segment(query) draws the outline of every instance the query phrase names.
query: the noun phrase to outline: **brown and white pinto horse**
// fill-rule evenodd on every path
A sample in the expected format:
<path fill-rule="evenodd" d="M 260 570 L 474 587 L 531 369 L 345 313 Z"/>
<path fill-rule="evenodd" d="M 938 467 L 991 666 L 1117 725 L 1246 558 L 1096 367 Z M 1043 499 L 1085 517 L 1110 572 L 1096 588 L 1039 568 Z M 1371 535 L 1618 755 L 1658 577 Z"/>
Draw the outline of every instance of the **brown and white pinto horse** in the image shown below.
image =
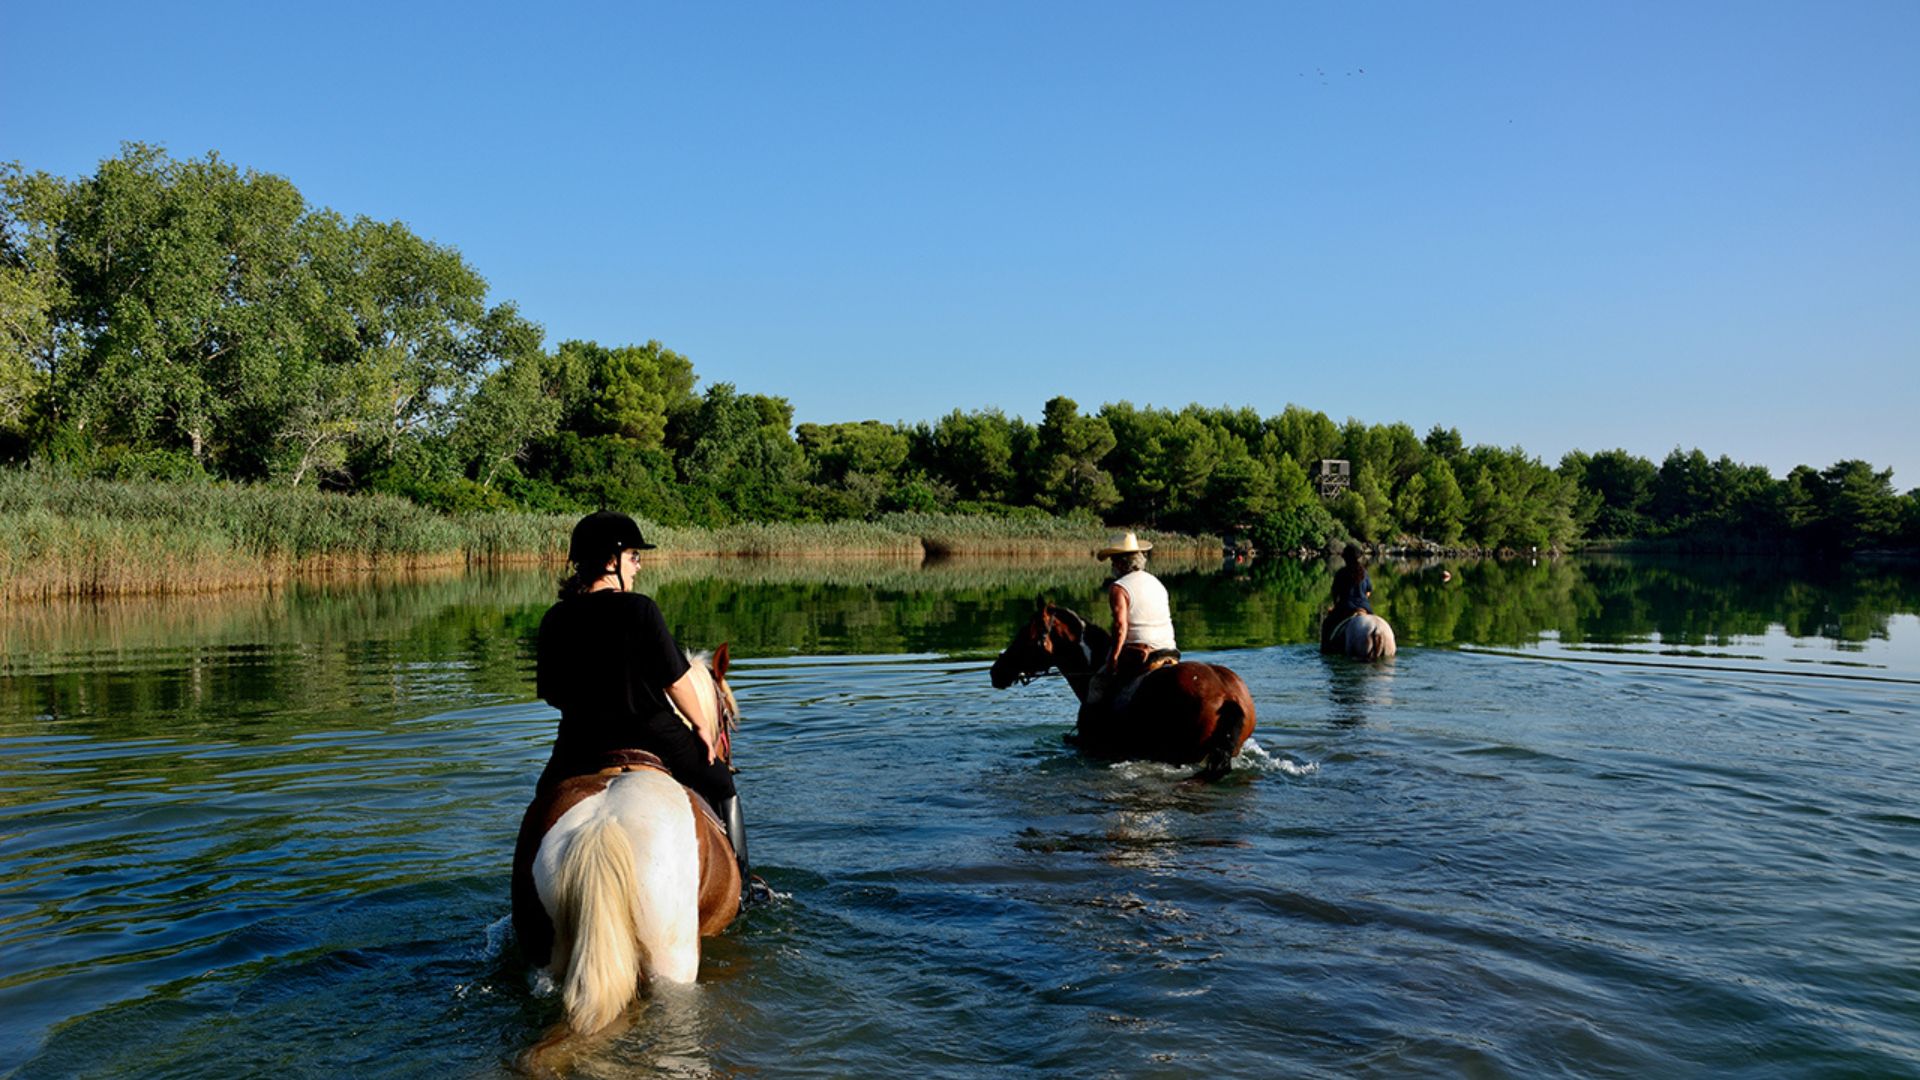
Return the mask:
<path fill-rule="evenodd" d="M 1238 675 L 1224 666 L 1188 661 L 1155 668 L 1089 699 L 1098 668 L 1106 656 L 1112 636 L 1071 610 L 1042 601 L 1032 619 L 1019 630 L 991 667 L 991 681 L 998 690 L 1058 670 L 1081 701 L 1074 745 L 1091 756 L 1118 760 L 1143 759 L 1178 764 L 1205 763 L 1200 776 L 1217 777 L 1229 771 L 1232 759 L 1255 727 L 1255 709 L 1250 693 Z"/>
<path fill-rule="evenodd" d="M 706 801 L 676 781 L 658 757 L 637 749 L 609 753 L 597 771 L 564 780 L 533 800 L 522 821 L 512 877 L 513 923 L 522 951 L 533 966 L 546 970 L 560 987 L 568 1025 L 578 1034 L 592 1034 L 618 1018 L 648 978 L 690 984 L 698 974 L 701 937 L 721 933 L 739 913 L 742 881 L 725 828 Z M 721 719 L 722 754 L 731 758 L 726 734 L 738 721 L 737 703 L 725 682 L 729 651 L 722 644 L 709 666 L 703 656 L 689 656 L 702 702 Z"/>

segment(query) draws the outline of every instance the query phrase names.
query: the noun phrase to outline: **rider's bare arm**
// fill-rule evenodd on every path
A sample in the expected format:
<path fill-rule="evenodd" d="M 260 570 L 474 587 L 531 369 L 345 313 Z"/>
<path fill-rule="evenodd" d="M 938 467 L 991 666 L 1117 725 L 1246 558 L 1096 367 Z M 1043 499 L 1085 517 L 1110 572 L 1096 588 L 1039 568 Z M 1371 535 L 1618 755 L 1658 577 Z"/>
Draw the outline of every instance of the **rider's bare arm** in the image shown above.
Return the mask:
<path fill-rule="evenodd" d="M 1113 641 L 1103 669 L 1110 672 L 1116 669 L 1128 631 L 1130 604 L 1130 597 L 1125 589 L 1117 585 L 1109 585 L 1109 593 L 1114 625 Z"/>
<path fill-rule="evenodd" d="M 709 765 L 717 759 L 718 748 L 717 719 L 701 698 L 693 683 L 694 673 L 691 668 L 676 681 L 668 687 L 667 693 L 675 707 L 685 716 L 693 720 L 697 732 L 706 745 Z"/>

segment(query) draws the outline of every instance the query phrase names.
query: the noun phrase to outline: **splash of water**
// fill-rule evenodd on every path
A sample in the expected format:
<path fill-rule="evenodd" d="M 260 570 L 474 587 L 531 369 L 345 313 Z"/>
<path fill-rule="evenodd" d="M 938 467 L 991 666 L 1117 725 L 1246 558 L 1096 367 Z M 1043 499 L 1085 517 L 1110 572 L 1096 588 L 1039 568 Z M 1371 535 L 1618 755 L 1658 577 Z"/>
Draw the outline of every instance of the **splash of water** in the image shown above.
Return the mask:
<path fill-rule="evenodd" d="M 1297 762 L 1289 757 L 1272 755 L 1254 739 L 1248 738 L 1234 762 L 1234 768 L 1245 768 L 1256 772 L 1275 773 L 1295 777 L 1303 777 L 1316 773 L 1320 766 L 1315 762 Z"/>

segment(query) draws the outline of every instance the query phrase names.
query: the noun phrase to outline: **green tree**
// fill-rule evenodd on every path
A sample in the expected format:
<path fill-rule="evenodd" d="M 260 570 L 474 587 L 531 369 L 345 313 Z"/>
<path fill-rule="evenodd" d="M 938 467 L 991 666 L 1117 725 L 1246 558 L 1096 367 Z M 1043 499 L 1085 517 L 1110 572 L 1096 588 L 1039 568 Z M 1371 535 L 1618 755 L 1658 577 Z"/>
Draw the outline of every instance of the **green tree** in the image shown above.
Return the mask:
<path fill-rule="evenodd" d="M 259 382 L 271 383 L 291 337 L 299 348 L 299 286 L 304 275 L 296 230 L 306 206 L 291 184 L 277 177 L 241 172 L 216 157 L 176 163 L 156 148 L 130 144 L 120 158 L 104 161 L 96 175 L 73 186 L 60 227 L 61 270 L 70 286 L 58 316 L 77 346 L 57 357 L 49 389 L 57 412 L 91 437 L 187 451 L 202 466 L 210 465 L 234 413 L 256 403 Z"/>
<path fill-rule="evenodd" d="M 1654 479 L 1647 511 L 1653 531 L 1669 535 L 1696 535 L 1724 542 L 1731 537 L 1755 537 L 1779 533 L 1792 509 L 1785 504 L 1792 501 L 1792 493 L 1774 480 L 1764 467 L 1737 464 L 1724 455 L 1713 461 L 1698 449 L 1683 453 L 1677 447 L 1662 463 Z"/>
<path fill-rule="evenodd" d="M 667 525 L 716 524 L 725 518 L 724 506 L 716 499 L 708 504 L 708 491 L 692 489 L 678 480 L 674 458 L 665 450 L 648 450 L 629 440 L 612 435 L 586 436 L 564 430 L 531 442 L 519 474 L 504 470 L 499 483 L 521 505 L 541 511 L 562 512 L 615 508 Z M 697 516 L 689 504 L 689 495 L 699 496 L 704 513 Z"/>
<path fill-rule="evenodd" d="M 564 405 L 558 395 L 549 393 L 541 328 L 520 317 L 509 305 L 501 305 L 486 316 L 484 331 L 488 338 L 485 352 L 500 359 L 484 377 L 472 399 L 461 412 L 451 437 L 454 450 L 467 465 L 469 475 L 484 487 L 491 487 L 499 473 L 524 459 L 533 441 L 555 434 Z M 644 448 L 645 440 L 635 439 Z"/>
<path fill-rule="evenodd" d="M 1176 413 L 1157 409 L 1137 409 L 1127 402 L 1105 405 L 1098 415 L 1114 434 L 1115 447 L 1103 463 L 1114 479 L 1119 514 L 1132 521 L 1191 528 L 1212 517 L 1205 505 L 1212 473 L 1235 447 L 1244 454 L 1247 447 L 1228 430 L 1222 418 L 1196 405 Z"/>
<path fill-rule="evenodd" d="M 1423 539 L 1444 545 L 1452 545 L 1460 539 L 1464 528 L 1463 515 L 1466 508 L 1466 501 L 1451 467 L 1443 457 L 1428 457 L 1421 471 L 1403 485 L 1395 501 L 1395 516 L 1403 527 Z"/>
<path fill-rule="evenodd" d="M 310 477 L 330 477 L 344 471 L 351 448 L 377 430 L 387 402 L 387 385 L 371 368 L 349 362 L 333 363 L 312 360 L 288 364 L 276 381 L 284 406 L 276 411 L 277 423 L 271 437 L 270 473 L 297 487 Z"/>
<path fill-rule="evenodd" d="M 481 279 L 450 249 L 425 242 L 399 225 L 344 220 L 329 211 L 313 211 L 285 178 L 238 170 L 216 156 L 176 162 L 158 148 L 131 144 L 91 175 L 69 183 L 12 172 L 7 182 L 7 264 L 20 273 L 0 282 L 14 342 L 31 341 L 46 445 L 79 454 L 179 455 L 193 468 L 245 480 L 281 475 L 295 482 L 339 470 L 356 453 L 364 466 L 396 461 L 402 441 L 444 439 L 480 381 L 498 361 Z"/>
<path fill-rule="evenodd" d="M 930 477 L 953 488 L 961 499 L 1003 504 L 1013 498 L 1016 484 L 1016 446 L 1030 436 L 1024 423 L 1007 419 L 997 408 L 967 414 L 955 409 L 932 427 L 920 442 L 924 448 L 914 460 Z"/>
<path fill-rule="evenodd" d="M 1290 404 L 1269 425 L 1276 436 L 1280 451 L 1289 455 L 1304 468 L 1309 468 L 1317 460 L 1339 457 L 1341 430 L 1323 413 Z"/>
<path fill-rule="evenodd" d="M 1718 505 L 1712 477 L 1712 464 L 1703 452 L 1697 449 L 1684 453 L 1676 447 L 1663 461 L 1657 472 L 1653 491 L 1649 501 L 1649 511 L 1661 531 L 1671 533 L 1684 531 L 1700 521 L 1716 518 L 1722 508 Z"/>
<path fill-rule="evenodd" d="M 693 390 L 696 380 L 692 362 L 653 339 L 640 346 L 605 347 L 590 341 L 570 340 L 559 344 L 549 378 L 562 403 L 561 427 L 588 435 L 618 435 L 648 450 L 663 447 L 670 420 L 697 407 Z"/>
<path fill-rule="evenodd" d="M 1783 522 L 1790 530 L 1803 534 L 1815 527 L 1823 520 L 1826 513 L 1826 488 L 1824 480 L 1818 471 L 1806 465 L 1799 465 L 1794 468 L 1782 482 L 1780 505 Z"/>
<path fill-rule="evenodd" d="M 1206 502 L 1210 511 L 1200 526 L 1222 531 L 1247 527 L 1256 528 L 1279 514 L 1281 507 L 1273 470 L 1242 450 L 1229 454 L 1209 476 Z"/>
<path fill-rule="evenodd" d="M 1424 454 L 1424 449 L 1406 425 L 1372 427 L 1350 417 L 1341 429 L 1340 456 L 1349 461 L 1351 469 L 1350 489 L 1333 504 L 1334 514 L 1355 537 L 1371 542 L 1382 542 L 1392 539 L 1399 526 L 1393 512 L 1393 497 L 1400 468 L 1398 457 L 1405 454 L 1411 464 Z"/>
<path fill-rule="evenodd" d="M 1410 426 L 1402 422 L 1372 427 L 1368 438 L 1375 448 L 1372 455 L 1384 473 L 1380 478 L 1389 493 L 1397 492 L 1400 486 L 1419 474 L 1430 456 L 1425 446 Z"/>
<path fill-rule="evenodd" d="M 1315 492 L 1304 468 L 1295 462 L 1292 455 L 1282 452 L 1273 467 L 1275 513 L 1264 521 L 1255 522 L 1255 544 L 1264 550 L 1282 551 L 1328 547 L 1341 529 L 1321 497 Z"/>
<path fill-rule="evenodd" d="M 1127 401 L 1105 404 L 1098 415 L 1114 436 L 1115 446 L 1103 462 L 1113 479 L 1118 499 L 1114 506 L 1115 512 L 1126 521 L 1157 525 L 1168 508 L 1169 496 L 1163 439 L 1170 434 L 1170 416 L 1163 411 L 1137 408 Z"/>
<path fill-rule="evenodd" d="M 724 382 L 711 385 L 688 423 L 689 450 L 680 461 L 682 482 L 697 490 L 689 504 L 696 517 L 714 525 L 730 520 L 782 520 L 794 517 L 801 505 L 800 475 L 805 461 L 789 433 L 792 406 L 781 398 L 737 392 L 733 384 Z"/>
<path fill-rule="evenodd" d="M 1465 453 L 1465 446 L 1460 432 L 1454 428 L 1444 428 L 1436 424 L 1424 438 L 1424 444 L 1429 453 L 1451 463 Z"/>
<path fill-rule="evenodd" d="M 1823 514 L 1817 537 L 1823 546 L 1846 550 L 1880 546 L 1893 540 L 1902 530 L 1902 505 L 1892 486 L 1892 470 L 1876 471 L 1864 460 L 1843 460 L 1821 472 Z"/>
<path fill-rule="evenodd" d="M 902 473 L 913 444 L 907 432 L 895 426 L 870 420 L 854 423 L 800 424 L 795 433 L 814 487 L 809 493 L 809 502 L 826 518 L 870 518 L 882 509 L 910 505 L 919 509 L 931 509 L 952 501 L 949 493 L 944 499 L 935 485 L 916 480 L 903 482 Z"/>
<path fill-rule="evenodd" d="M 1115 446 L 1115 438 L 1109 424 L 1098 418 L 1080 416 L 1076 402 L 1066 397 L 1054 397 L 1045 404 L 1032 453 L 1033 465 L 1030 473 L 1035 504 L 1059 514 L 1077 511 L 1099 512 L 1117 503 L 1119 496 L 1111 477 L 1099 464 Z"/>
<path fill-rule="evenodd" d="M 1513 532 L 1511 500 L 1498 489 L 1490 472 L 1484 465 L 1463 457 L 1467 481 L 1462 485 L 1466 506 L 1463 534 L 1482 547 L 1496 548 L 1510 543 Z"/>
<path fill-rule="evenodd" d="M 0 165 L 0 454 L 17 453 L 27 440 L 46 395 L 47 377 L 56 357 L 56 312 L 66 303 L 66 290 L 59 271 L 56 244 L 70 186 L 44 174 L 28 174 L 16 164 Z"/>
<path fill-rule="evenodd" d="M 362 218 L 351 226 L 358 288 L 350 306 L 362 364 L 380 390 L 381 410 L 369 450 L 390 461 L 404 440 L 446 435 L 491 360 L 484 349 L 485 283 L 453 249 L 424 241 L 397 223 L 381 223 Z"/>
<path fill-rule="evenodd" d="M 1574 486 L 1519 448 L 1505 449 L 1477 445 L 1458 459 L 1465 475 L 1472 478 L 1462 486 L 1467 498 L 1466 532 L 1492 548 L 1538 547 L 1548 549 L 1562 547 L 1578 534 L 1573 516 Z"/>
<path fill-rule="evenodd" d="M 1651 525 L 1647 512 L 1659 472 L 1651 462 L 1621 449 L 1601 451 L 1583 460 L 1576 474 L 1568 476 L 1580 491 L 1590 494 L 1594 505 L 1585 525 L 1592 534 L 1608 538 L 1630 538 L 1647 535 Z"/>
<path fill-rule="evenodd" d="M 908 435 L 896 427 L 872 420 L 858 422 L 829 424 L 801 424 L 796 430 L 796 439 L 817 479 L 826 482 L 839 482 L 850 474 L 863 474 L 884 479 L 894 477 L 907 461 L 911 444 Z"/>
<path fill-rule="evenodd" d="M 1159 464 L 1167 500 L 1167 511 L 1174 521 L 1184 525 L 1195 525 L 1209 516 L 1206 504 L 1210 478 L 1227 457 L 1230 445 L 1235 452 L 1246 454 L 1245 447 L 1222 429 L 1217 429 L 1203 419 L 1204 413 L 1195 406 L 1170 419 L 1167 431 L 1161 441 L 1162 455 Z"/>
<path fill-rule="evenodd" d="M 1540 544 L 1533 528 L 1526 471 L 1527 459 L 1522 451 L 1476 445 L 1458 459 L 1467 504 L 1465 532 L 1484 546 L 1495 548 L 1519 548 Z"/>
<path fill-rule="evenodd" d="M 1395 523 L 1392 516 L 1390 500 L 1376 480 L 1374 470 L 1357 470 L 1351 487 L 1333 502 L 1333 514 L 1356 538 L 1372 543 L 1384 542 L 1391 539 Z"/>

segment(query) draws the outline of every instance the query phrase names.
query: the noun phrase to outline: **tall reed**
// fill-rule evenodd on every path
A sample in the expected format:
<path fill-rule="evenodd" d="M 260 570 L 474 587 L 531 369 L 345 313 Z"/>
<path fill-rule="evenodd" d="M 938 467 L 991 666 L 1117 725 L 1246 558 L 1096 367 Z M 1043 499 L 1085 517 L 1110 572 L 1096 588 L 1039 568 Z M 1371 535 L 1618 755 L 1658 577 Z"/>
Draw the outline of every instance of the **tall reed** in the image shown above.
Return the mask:
<path fill-rule="evenodd" d="M 73 596 L 202 592 L 270 583 L 316 569 L 349 570 L 529 560 L 557 563 L 563 559 L 574 515 L 499 513 L 447 516 L 394 496 L 214 482 L 135 482 L 78 476 L 56 467 L 0 468 L 0 600 Z M 1084 558 L 1106 538 L 1097 522 L 894 513 L 874 522 L 748 523 L 710 529 L 641 524 L 662 559 L 682 555 L 750 557 L 847 556 L 918 559 L 927 554 Z M 1217 539 L 1143 533 L 1163 552 L 1217 550 Z"/>
<path fill-rule="evenodd" d="M 879 525 L 918 536 L 930 555 L 1089 556 L 1105 544 L 1112 530 L 1096 521 L 1026 516 L 1006 518 L 944 514 L 896 513 L 881 517 Z M 1217 554 L 1222 544 L 1216 536 L 1192 536 L 1142 529 L 1137 532 L 1142 540 L 1153 543 L 1157 551 Z"/>

